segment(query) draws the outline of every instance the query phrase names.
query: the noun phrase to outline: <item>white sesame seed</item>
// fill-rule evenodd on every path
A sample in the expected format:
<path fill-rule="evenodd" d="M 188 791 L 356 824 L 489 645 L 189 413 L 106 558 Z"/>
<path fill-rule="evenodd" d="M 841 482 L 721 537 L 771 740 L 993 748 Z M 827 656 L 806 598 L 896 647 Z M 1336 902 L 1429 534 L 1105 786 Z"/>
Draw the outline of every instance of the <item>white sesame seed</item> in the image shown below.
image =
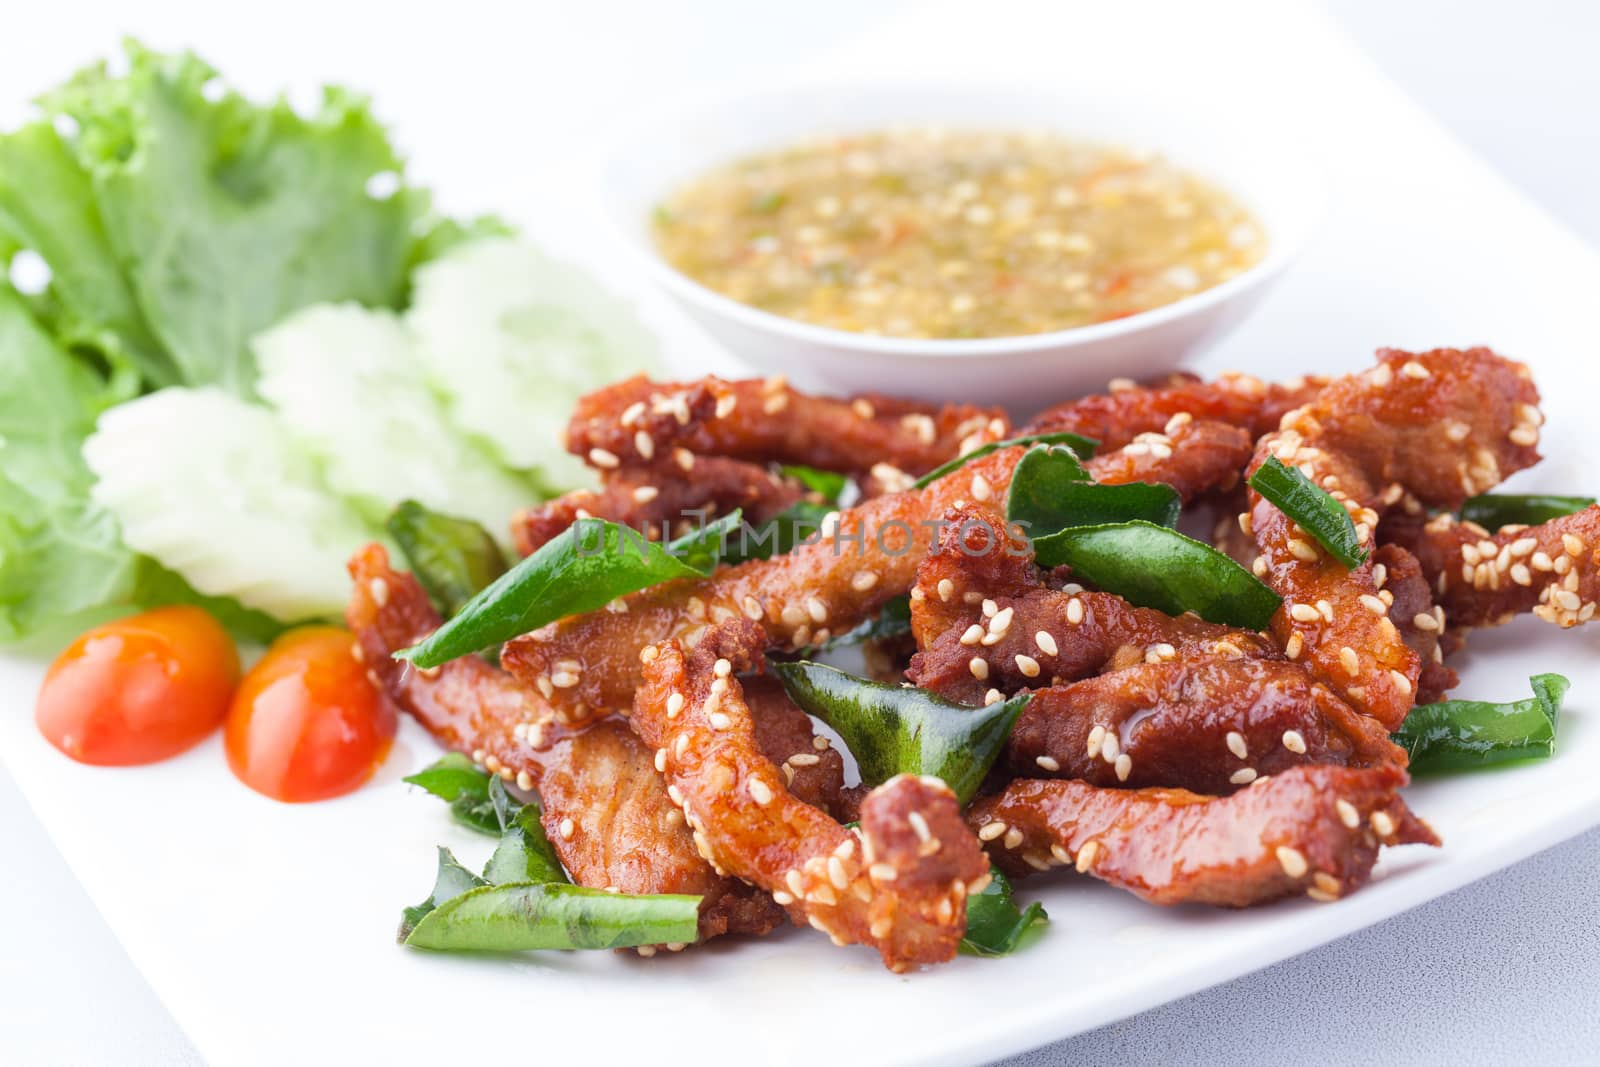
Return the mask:
<path fill-rule="evenodd" d="M 1060 765 L 1058 761 L 1052 757 L 1047 755 L 1036 756 L 1036 764 L 1040 767 L 1047 771 L 1056 772 L 1060 770 Z"/>
<path fill-rule="evenodd" d="M 984 598 L 981 603 L 982 614 L 987 618 L 991 618 L 996 615 L 999 609 L 997 604 L 993 599 Z"/>
<path fill-rule="evenodd" d="M 1305 857 L 1298 849 L 1286 845 L 1276 847 L 1275 854 L 1285 874 L 1292 878 L 1300 878 L 1307 873 L 1309 866 Z"/>
<path fill-rule="evenodd" d="M 1397 670 L 1390 670 L 1389 674 L 1396 688 L 1404 695 L 1410 695 L 1413 690 L 1413 686 L 1407 675 Z"/>
<path fill-rule="evenodd" d="M 950 578 L 942 578 L 937 584 L 937 592 L 942 602 L 948 602 L 952 597 L 954 590 L 954 584 Z"/>
<path fill-rule="evenodd" d="M 1067 604 L 1065 614 L 1068 624 L 1077 625 L 1081 623 L 1084 617 L 1084 611 L 1083 602 L 1074 596 Z"/>
<path fill-rule="evenodd" d="M 1316 562 L 1319 557 L 1317 549 L 1308 542 L 1298 539 L 1289 539 L 1288 546 L 1290 553 L 1298 559 L 1304 562 Z"/>
<path fill-rule="evenodd" d="M 571 840 L 575 831 L 575 826 L 571 818 L 563 818 L 558 825 L 558 834 L 564 840 Z"/>
<path fill-rule="evenodd" d="M 1282 736 L 1282 744 L 1288 750 L 1296 754 L 1305 754 L 1307 750 L 1306 741 L 1298 731 L 1291 729 L 1285 731 Z"/>
<path fill-rule="evenodd" d="M 1229 776 L 1229 781 L 1231 784 L 1240 785 L 1248 784 L 1256 779 L 1257 773 L 1253 768 L 1247 767 L 1238 770 Z"/>
<path fill-rule="evenodd" d="M 1112 730 L 1106 730 L 1101 745 L 1101 755 L 1103 760 L 1109 763 L 1114 762 L 1120 751 L 1120 741 L 1117 733 Z"/>
<path fill-rule="evenodd" d="M 1131 774 L 1132 762 L 1131 756 L 1125 753 L 1118 755 L 1114 765 L 1114 770 L 1119 781 L 1126 781 Z"/>
<path fill-rule="evenodd" d="M 389 587 L 385 578 L 377 577 L 370 580 L 368 584 L 369 595 L 378 608 L 386 607 L 389 597 Z"/>
<path fill-rule="evenodd" d="M 681 712 L 685 704 L 685 698 L 682 693 L 674 691 L 667 696 L 666 705 L 666 715 L 668 719 L 673 719 Z"/>
<path fill-rule="evenodd" d="M 869 570 L 858 571 L 852 578 L 851 585 L 854 590 L 861 592 L 869 590 L 877 584 L 878 576 L 876 572 Z"/>
<path fill-rule="evenodd" d="M 519 789 L 526 791 L 533 789 L 534 783 L 530 773 L 526 769 L 518 771 L 516 782 Z"/>
<path fill-rule="evenodd" d="M 1425 366 L 1418 362 L 1413 360 L 1405 363 L 1401 369 L 1401 373 L 1406 376 L 1418 380 L 1428 379 L 1431 376 L 1429 370 Z"/>
<path fill-rule="evenodd" d="M 1360 823 L 1359 813 L 1355 806 L 1346 799 L 1340 798 L 1335 801 L 1335 809 L 1342 823 L 1349 829 L 1356 829 Z"/>
<path fill-rule="evenodd" d="M 1040 651 L 1047 655 L 1054 656 L 1058 654 L 1058 647 L 1052 635 L 1042 630 L 1035 633 L 1035 642 Z"/>
<path fill-rule="evenodd" d="M 1024 834 L 1019 828 L 1011 827 L 1006 832 L 1001 843 L 1007 850 L 1013 850 L 1019 847 L 1024 841 Z"/>
<path fill-rule="evenodd" d="M 1014 616 L 1014 608 L 1009 607 L 996 613 L 991 619 L 988 625 L 990 632 L 1003 635 L 1007 631 Z"/>
<path fill-rule="evenodd" d="M 1508 435 L 1509 440 L 1514 444 L 1525 447 L 1531 447 L 1538 444 L 1540 437 L 1539 430 L 1535 427 L 1525 424 L 1521 424 L 1514 427 Z"/>
<path fill-rule="evenodd" d="M 1340 663 L 1352 677 L 1358 677 L 1360 673 L 1360 661 L 1358 653 L 1352 648 L 1348 646 L 1342 646 L 1339 652 Z"/>
<path fill-rule="evenodd" d="M 1086 873 L 1092 866 L 1099 853 L 1101 847 L 1098 841 L 1090 840 L 1079 850 L 1075 864 L 1075 869 L 1080 873 Z"/>
<path fill-rule="evenodd" d="M 991 688 L 986 691 L 984 698 L 984 705 L 989 706 L 1001 702 L 1004 698 L 998 689 Z"/>
<path fill-rule="evenodd" d="M 1233 755 L 1240 759 L 1248 759 L 1248 750 L 1246 742 L 1241 733 L 1237 731 L 1229 731 L 1226 735 L 1225 739 L 1227 747 Z"/>
<path fill-rule="evenodd" d="M 1378 810 L 1371 813 L 1370 820 L 1374 832 L 1381 838 L 1387 838 L 1395 834 L 1395 827 L 1392 819 L 1386 811 Z"/>
<path fill-rule="evenodd" d="M 985 631 L 982 625 L 975 623 L 970 625 L 960 638 L 960 643 L 967 646 L 975 646 L 982 640 L 985 635 Z"/>
<path fill-rule="evenodd" d="M 596 447 L 589 450 L 588 457 L 591 463 L 599 468 L 614 469 L 620 465 L 620 460 L 615 454 L 603 448 Z"/>
<path fill-rule="evenodd" d="M 1092 760 L 1100 749 L 1106 733 L 1105 726 L 1097 724 L 1089 732 L 1086 745 L 1086 754 Z"/>
<path fill-rule="evenodd" d="M 1387 607 L 1382 600 L 1377 597 L 1370 594 L 1361 594 L 1358 599 L 1362 606 L 1377 615 L 1382 616 L 1387 614 Z"/>
<path fill-rule="evenodd" d="M 981 842 L 989 842 L 1003 835 L 1008 829 L 1007 824 L 1002 821 L 992 821 L 979 828 L 977 835 Z"/>
<path fill-rule="evenodd" d="M 820 757 L 814 754 L 801 752 L 792 755 L 788 758 L 787 762 L 795 766 L 812 766 L 820 763 Z"/>
<path fill-rule="evenodd" d="M 1040 666 L 1037 660 L 1024 654 L 1018 654 L 1014 657 L 1017 668 L 1025 677 L 1037 677 L 1040 672 Z"/>
<path fill-rule="evenodd" d="M 816 596 L 808 596 L 805 603 L 806 610 L 812 621 L 819 624 L 825 622 L 828 616 L 826 605 Z"/>
<path fill-rule="evenodd" d="M 974 499 L 980 502 L 988 501 L 992 496 L 992 487 L 986 478 L 981 474 L 973 474 L 970 490 Z"/>
<path fill-rule="evenodd" d="M 1321 616 L 1317 609 L 1313 605 L 1302 603 L 1294 603 L 1290 609 L 1290 615 L 1293 620 L 1300 622 L 1315 622 L 1320 620 Z"/>
<path fill-rule="evenodd" d="M 989 666 L 986 660 L 980 657 L 973 657 L 969 662 L 969 669 L 973 676 L 979 680 L 986 680 L 989 675 Z"/>
<path fill-rule="evenodd" d="M 1302 651 L 1304 642 L 1300 633 L 1294 631 L 1286 641 L 1284 650 L 1287 658 L 1292 661 L 1297 660 Z"/>

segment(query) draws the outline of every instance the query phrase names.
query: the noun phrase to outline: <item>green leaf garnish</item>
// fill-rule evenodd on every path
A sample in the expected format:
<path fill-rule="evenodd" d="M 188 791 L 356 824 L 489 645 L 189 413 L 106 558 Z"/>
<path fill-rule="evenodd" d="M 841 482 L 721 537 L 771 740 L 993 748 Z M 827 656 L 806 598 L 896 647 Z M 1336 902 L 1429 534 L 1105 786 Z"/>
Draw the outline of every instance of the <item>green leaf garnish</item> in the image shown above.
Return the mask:
<path fill-rule="evenodd" d="M 475 595 L 507 571 L 506 559 L 490 534 L 477 522 L 432 511 L 417 501 L 407 500 L 398 504 L 386 520 L 385 528 L 404 556 L 411 570 L 445 618 L 453 617 Z"/>
<path fill-rule="evenodd" d="M 1007 955 L 1016 950 L 1029 934 L 1040 932 L 1048 922 L 1048 916 L 1041 904 L 1035 900 L 1022 910 L 1014 903 L 1012 886 L 1002 872 L 991 867 L 991 881 L 982 892 L 967 898 L 967 929 L 959 947 L 961 953 L 974 956 L 995 957 Z"/>
<path fill-rule="evenodd" d="M 1032 542 L 1038 563 L 1045 567 L 1071 565 L 1074 575 L 1105 591 L 1119 595 L 1135 605 L 1154 608 L 1175 616 L 1190 610 L 1211 622 L 1254 630 L 1265 630 L 1283 599 L 1242 566 L 1210 546 L 1149 522 L 1138 521 L 1064 530 Z"/>
<path fill-rule="evenodd" d="M 452 817 L 461 824 L 488 835 L 499 835 L 503 828 L 497 805 L 491 797 L 492 784 L 498 784 L 498 779 L 479 768 L 464 754 L 450 752 L 419 773 L 403 778 L 405 782 L 419 786 L 448 803 Z M 503 785 L 497 790 L 503 797 Z"/>
<path fill-rule="evenodd" d="M 1086 459 L 1092 456 L 1099 443 L 1093 439 L 1067 432 L 1026 435 L 1002 441 L 987 443 L 930 471 L 913 483 L 913 488 L 922 488 L 978 458 L 1002 449 L 1022 445 L 1064 445 L 1076 453 L 1079 458 Z"/>
<path fill-rule="evenodd" d="M 825 503 L 838 504 L 851 485 L 851 481 L 846 475 L 803 465 L 782 465 L 780 469 L 784 475 L 797 481 L 807 489 L 820 495 Z"/>
<path fill-rule="evenodd" d="M 397 939 L 403 944 L 422 919 L 440 905 L 453 898 L 472 889 L 486 885 L 486 881 L 462 866 L 449 849 L 441 846 L 438 850 L 438 865 L 435 884 L 430 896 L 418 905 L 404 909 Z"/>
<path fill-rule="evenodd" d="M 815 662 L 772 663 L 772 669 L 796 704 L 838 731 L 858 764 L 863 782 L 874 786 L 902 772 L 942 778 L 965 806 L 998 757 L 1030 696 L 1026 693 L 978 709 L 946 701 L 922 689 L 871 682 Z"/>
<path fill-rule="evenodd" d="M 1414 707 L 1392 738 L 1409 752 L 1411 773 L 1421 774 L 1475 769 L 1512 761 L 1548 757 L 1553 753 L 1559 712 L 1570 683 L 1564 676 L 1547 672 L 1530 678 L 1534 697 L 1507 703 L 1455 700 Z"/>
<path fill-rule="evenodd" d="M 823 518 L 834 510 L 834 506 L 802 500 L 797 502 L 758 527 L 741 526 L 736 534 L 728 536 L 722 562 L 733 565 L 755 559 L 766 559 L 787 554 L 800 545 L 819 536 Z"/>
<path fill-rule="evenodd" d="M 1274 456 L 1267 459 L 1249 478 L 1250 486 L 1316 539 L 1331 554 L 1348 568 L 1355 568 L 1365 561 L 1369 554 L 1357 536 L 1351 516 L 1341 504 L 1297 469 L 1286 465 Z"/>
<path fill-rule="evenodd" d="M 498 644 L 562 618 L 598 609 L 619 597 L 672 579 L 708 576 L 717 564 L 726 535 L 742 523 L 737 511 L 665 545 L 649 541 L 633 529 L 597 518 L 582 518 L 468 601 L 457 614 L 419 644 L 395 653 L 395 657 L 423 668 L 434 667 Z"/>
<path fill-rule="evenodd" d="M 688 895 L 627 895 L 557 883 L 517 883 L 475 888 L 445 900 L 422 917 L 403 942 L 411 947 L 452 951 L 517 951 L 551 949 L 608 949 L 678 942 L 687 943 L 697 940 L 700 897 Z"/>
<path fill-rule="evenodd" d="M 868 619 L 845 633 L 831 639 L 822 646 L 823 652 L 859 644 L 868 641 L 881 641 L 910 634 L 911 628 L 909 595 L 901 595 L 886 602 L 875 617 Z"/>
<path fill-rule="evenodd" d="M 1482 494 L 1469 499 L 1464 503 L 1459 514 L 1460 520 L 1473 522 L 1492 532 L 1507 525 L 1536 525 L 1577 512 L 1597 503 L 1594 497 L 1539 495 Z"/>
<path fill-rule="evenodd" d="M 1007 495 L 1006 514 L 1008 522 L 1019 523 L 1031 537 L 1041 537 L 1068 528 L 1140 520 L 1171 527 L 1176 524 L 1181 508 L 1181 497 L 1170 485 L 1151 483 L 1101 484 L 1094 481 L 1071 448 L 1044 445 L 1031 448 L 1015 466 Z"/>
<path fill-rule="evenodd" d="M 483 877 L 489 884 L 565 882 L 569 880 L 540 822 L 540 807 L 531 803 L 522 806 L 510 815 L 498 845 L 484 869 Z"/>

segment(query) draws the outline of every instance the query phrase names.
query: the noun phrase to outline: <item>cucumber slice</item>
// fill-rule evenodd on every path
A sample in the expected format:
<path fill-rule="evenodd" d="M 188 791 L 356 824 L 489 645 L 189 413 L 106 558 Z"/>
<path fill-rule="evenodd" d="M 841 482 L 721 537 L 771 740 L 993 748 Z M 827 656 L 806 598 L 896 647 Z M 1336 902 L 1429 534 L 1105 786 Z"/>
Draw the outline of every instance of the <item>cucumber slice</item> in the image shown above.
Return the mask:
<path fill-rule="evenodd" d="M 520 470 L 536 471 L 541 482 L 553 490 L 589 484 L 593 475 L 561 447 L 562 433 L 579 396 L 609 382 L 660 366 L 659 346 L 630 308 L 571 265 L 555 262 L 527 243 L 507 238 L 490 238 L 469 243 L 415 272 L 412 307 L 407 320 L 434 385 L 447 397 L 454 423 L 482 438 L 504 464 Z"/>
<path fill-rule="evenodd" d="M 260 374 L 257 391 L 274 406 L 296 443 L 321 463 L 329 486 L 353 499 L 371 521 L 381 522 L 398 500 L 414 499 L 438 511 L 472 518 L 503 539 L 512 512 L 538 499 L 537 487 L 527 478 L 504 469 L 481 447 L 449 424 L 442 402 L 425 381 L 410 336 L 399 318 L 389 312 L 345 304 L 309 307 L 256 337 L 252 343 Z M 487 379 L 476 384 L 481 391 L 495 392 L 497 383 Z"/>
<path fill-rule="evenodd" d="M 106 411 L 84 446 L 84 457 L 96 478 L 91 497 L 117 517 L 125 544 L 175 571 L 202 593 L 227 596 L 286 621 L 339 615 L 348 594 L 345 558 L 374 533 L 351 507 L 327 488 L 311 458 L 295 447 L 281 422 L 267 409 L 244 402 L 217 388 L 168 388 Z"/>

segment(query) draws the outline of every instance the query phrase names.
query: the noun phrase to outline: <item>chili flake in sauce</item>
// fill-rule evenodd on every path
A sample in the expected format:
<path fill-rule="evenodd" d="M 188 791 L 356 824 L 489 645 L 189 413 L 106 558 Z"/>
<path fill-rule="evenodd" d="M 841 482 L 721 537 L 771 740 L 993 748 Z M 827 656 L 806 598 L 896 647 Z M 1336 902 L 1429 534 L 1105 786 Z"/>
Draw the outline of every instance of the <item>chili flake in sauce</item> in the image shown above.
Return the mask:
<path fill-rule="evenodd" d="M 890 337 L 971 338 L 1033 334 L 1107 321 L 1162 306 L 1219 284 L 1261 260 L 1267 243 L 1258 222 L 1224 191 L 1157 156 L 1044 134 L 906 129 L 816 140 L 714 169 L 676 191 L 655 213 L 654 237 L 668 263 L 700 283 L 741 303 L 810 324 Z"/>

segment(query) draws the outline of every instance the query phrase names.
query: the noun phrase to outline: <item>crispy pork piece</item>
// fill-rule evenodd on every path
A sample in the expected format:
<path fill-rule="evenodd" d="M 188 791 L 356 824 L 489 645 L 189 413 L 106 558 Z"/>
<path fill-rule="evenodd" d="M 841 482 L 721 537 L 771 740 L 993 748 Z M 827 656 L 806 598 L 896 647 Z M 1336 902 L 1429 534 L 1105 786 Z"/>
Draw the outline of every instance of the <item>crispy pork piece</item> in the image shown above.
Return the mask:
<path fill-rule="evenodd" d="M 918 563 L 935 542 L 945 512 L 956 502 L 997 503 L 1004 500 L 1013 467 L 1026 449 L 1015 445 L 978 458 L 927 486 L 878 497 L 840 512 L 836 522 L 825 523 L 820 539 L 778 558 L 727 568 L 705 579 L 664 584 L 626 598 L 627 613 L 603 611 L 564 620 L 509 642 L 502 660 L 523 682 L 538 687 L 569 721 L 627 706 L 640 672 L 634 653 L 644 645 L 673 639 L 691 649 L 709 625 L 742 615 L 766 626 L 770 648 L 792 650 L 846 631 L 877 612 L 887 601 L 913 589 Z M 1165 443 L 1137 442 L 1131 459 L 1113 453 L 1097 459 L 1090 469 L 1109 482 L 1128 477 L 1177 482 L 1194 493 L 1230 482 L 1240 455 L 1210 426 L 1193 422 L 1176 427 Z M 1026 539 L 1001 523 L 992 527 L 996 542 L 1015 550 Z M 553 687 L 556 662 L 563 662 L 562 678 L 577 681 L 564 689 Z"/>
<path fill-rule="evenodd" d="M 1209 383 L 1185 376 L 1143 387 L 1125 380 L 1112 382 L 1108 394 L 1089 396 L 1041 412 L 1025 429 L 1025 433 L 1072 432 L 1101 441 L 1102 449 L 1115 449 L 1131 442 L 1140 434 L 1171 430 L 1173 419 L 1213 420 L 1244 429 L 1252 440 L 1278 427 L 1283 414 L 1310 401 L 1328 380 L 1320 377 L 1303 377 L 1280 384 L 1266 383 L 1250 375 L 1228 373 Z"/>
<path fill-rule="evenodd" d="M 1348 508 L 1361 543 L 1373 550 L 1380 511 L 1400 500 L 1407 489 L 1432 506 L 1451 508 L 1537 460 L 1537 394 L 1525 367 L 1482 349 L 1433 351 L 1417 354 L 1385 349 L 1374 369 L 1333 381 L 1310 402 L 1284 415 L 1281 430 L 1261 438 L 1251 470 L 1273 457 L 1298 468 Z M 1286 599 L 1271 628 L 1291 659 L 1300 660 L 1348 702 L 1394 730 L 1414 704 L 1422 663 L 1403 639 L 1373 578 L 1374 558 L 1351 570 L 1328 554 L 1279 509 L 1252 491 L 1246 519 L 1260 552 L 1254 571 Z"/>
<path fill-rule="evenodd" d="M 1112 450 L 1102 450 L 1085 465 L 1096 481 L 1107 484 L 1162 483 L 1173 486 L 1187 503 L 1209 492 L 1230 490 L 1238 484 L 1244 466 L 1250 459 L 1255 439 L 1243 429 L 1213 420 L 1195 420 L 1182 413 L 1169 420 L 1164 431 L 1141 433 L 1125 445 Z"/>
<path fill-rule="evenodd" d="M 758 747 L 768 760 L 778 765 L 790 794 L 800 801 L 837 817 L 845 787 L 843 758 L 826 737 L 816 733 L 810 717 L 792 701 L 777 679 L 762 675 L 742 679 L 743 695 L 752 717 Z"/>
<path fill-rule="evenodd" d="M 1378 597 L 1388 605 L 1390 618 L 1394 621 L 1408 647 L 1417 655 L 1421 665 L 1415 701 L 1421 705 L 1439 700 L 1460 682 L 1456 672 L 1445 664 L 1445 657 L 1460 647 L 1461 636 L 1446 627 L 1446 612 L 1434 603 L 1432 591 L 1417 559 L 1406 549 L 1394 544 L 1380 544 L 1374 553 L 1372 575 Z"/>
<path fill-rule="evenodd" d="M 763 463 L 802 464 L 828 470 L 871 474 L 880 464 L 900 478 L 922 474 L 959 455 L 963 444 L 1003 438 L 1009 429 L 1003 411 L 963 405 L 932 406 L 877 396 L 838 399 L 813 396 L 792 389 L 783 377 L 729 381 L 713 377 L 686 383 L 655 383 L 641 375 L 582 397 L 567 430 L 567 449 L 603 469 L 634 465 L 683 450 L 692 457 L 717 455 Z"/>
<path fill-rule="evenodd" d="M 530 555 L 582 517 L 593 516 L 642 530 L 652 540 L 668 539 L 699 519 L 709 519 L 742 508 L 745 520 L 753 525 L 767 521 L 798 501 L 804 493 L 799 484 L 775 475 L 759 464 L 716 456 L 695 457 L 692 470 L 687 472 L 671 461 L 621 469 L 605 476 L 600 490 L 577 490 L 518 513 L 512 520 L 512 537 L 521 555 Z"/>
<path fill-rule="evenodd" d="M 914 584 L 918 562 L 931 546 L 940 515 L 958 499 L 1002 499 L 1022 447 L 1009 447 L 978 458 L 927 487 L 879 497 L 840 512 L 815 542 L 769 560 L 756 560 L 720 570 L 708 578 L 667 582 L 624 598 L 627 612 L 600 611 L 565 619 L 508 642 L 501 660 L 519 679 L 545 693 L 560 714 L 571 721 L 629 706 L 642 674 L 637 652 L 645 646 L 673 640 L 692 650 L 712 624 L 742 616 L 762 623 L 771 648 L 792 650 L 846 631 L 877 612 L 888 600 L 908 592 Z M 563 663 L 562 679 L 574 683 L 557 689 L 551 676 L 557 662 Z"/>
<path fill-rule="evenodd" d="M 1029 553 L 998 550 L 986 544 L 985 525 L 999 521 L 997 514 L 968 504 L 948 512 L 938 548 L 921 565 L 912 599 L 912 625 L 922 650 L 914 656 L 907 677 L 918 686 L 960 703 L 977 704 L 1027 688 L 1043 687 L 1141 663 L 1217 656 L 1280 659 L 1282 653 L 1264 635 L 1207 622 L 1191 614 L 1173 618 L 1153 609 L 1137 608 L 1113 594 L 1085 591 L 1073 584 L 1057 590 L 1045 587 Z"/>
<path fill-rule="evenodd" d="M 988 883 L 988 865 L 950 790 L 938 779 L 900 775 L 873 790 L 861 804 L 859 831 L 852 831 L 791 793 L 782 771 L 760 753 L 737 671 L 755 663 L 767 637 L 756 624 L 743 619 L 715 628 L 687 658 L 674 641 L 647 647 L 644 682 L 636 698 L 631 725 L 655 752 L 674 799 L 680 801 L 701 853 L 718 868 L 767 889 L 796 922 L 807 922 L 840 944 L 858 943 L 877 948 L 886 966 L 895 971 L 952 959 L 965 929 L 966 897 Z"/>
<path fill-rule="evenodd" d="M 383 547 L 369 544 L 349 564 L 356 585 L 346 615 L 374 683 L 447 747 L 471 754 L 474 760 L 524 791 L 539 791 L 543 825 L 563 864 L 577 884 L 629 893 L 684 893 L 704 896 L 698 925 L 701 939 L 728 933 L 763 934 L 782 922 L 783 914 L 766 894 L 716 873 L 697 855 L 691 833 L 654 767 L 651 753 L 621 721 L 605 722 L 574 732 L 553 721 L 549 707 L 509 676 L 476 656 L 463 657 L 429 672 L 420 671 L 393 659 L 391 654 L 434 631 L 440 620 L 412 575 L 391 570 Z"/>
<path fill-rule="evenodd" d="M 1452 627 L 1483 627 L 1501 624 L 1526 611 L 1566 629 L 1592 620 L 1600 597 L 1600 504 L 1582 510 L 1532 527 L 1508 526 L 1492 534 L 1476 523 L 1462 522 L 1446 512 L 1420 525 L 1394 526 L 1395 535 L 1415 554 Z"/>
<path fill-rule="evenodd" d="M 1230 797 L 1213 798 L 1178 789 L 1115 790 L 1067 780 L 1016 780 L 998 795 L 977 800 L 967 815 L 997 866 L 1016 876 L 1065 864 L 1158 904 L 1197 903 L 1240 908 L 1302 893 L 1320 902 L 1339 898 L 1367 882 L 1381 845 L 1438 844 L 1438 839 L 1396 793 L 1409 780 L 1401 767 L 1390 765 L 1368 769 L 1304 765 L 1256 782 Z"/>
<path fill-rule="evenodd" d="M 1355 711 L 1297 665 L 1282 660 L 1185 656 L 1170 661 L 1144 663 L 1070 684 L 1036 691 L 1014 729 L 1005 754 L 1010 767 L 1020 776 L 1073 778 L 1102 787 L 1174 787 L 1212 795 L 1227 795 L 1256 780 L 1306 763 L 1364 767 L 1407 762 L 1405 753 L 1374 720 Z"/>

